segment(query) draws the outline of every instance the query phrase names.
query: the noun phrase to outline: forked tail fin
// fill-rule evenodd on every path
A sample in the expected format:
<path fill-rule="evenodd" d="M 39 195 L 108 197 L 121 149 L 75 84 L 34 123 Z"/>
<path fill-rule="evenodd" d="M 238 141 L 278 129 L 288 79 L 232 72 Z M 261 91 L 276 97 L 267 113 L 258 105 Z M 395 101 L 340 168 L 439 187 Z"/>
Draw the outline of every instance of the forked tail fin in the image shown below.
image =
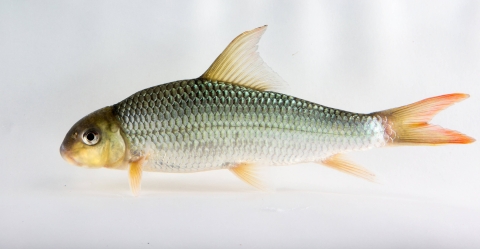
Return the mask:
<path fill-rule="evenodd" d="M 391 145 L 430 145 L 453 144 L 466 144 L 474 142 L 475 139 L 456 131 L 445 129 L 439 126 L 428 123 L 436 114 L 457 102 L 462 101 L 470 96 L 467 94 L 454 93 L 430 98 L 408 105 L 374 113 L 382 117 L 386 117 L 386 134 L 390 137 Z"/>

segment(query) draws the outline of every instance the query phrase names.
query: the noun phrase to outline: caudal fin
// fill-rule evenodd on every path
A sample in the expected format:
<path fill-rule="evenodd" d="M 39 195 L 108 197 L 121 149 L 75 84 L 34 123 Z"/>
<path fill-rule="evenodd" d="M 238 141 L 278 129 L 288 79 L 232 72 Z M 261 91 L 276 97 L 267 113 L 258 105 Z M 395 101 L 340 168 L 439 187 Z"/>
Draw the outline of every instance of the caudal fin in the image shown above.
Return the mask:
<path fill-rule="evenodd" d="M 391 138 L 393 144 L 400 145 L 430 145 L 453 144 L 466 144 L 474 142 L 475 139 L 456 131 L 445 129 L 439 126 L 428 123 L 436 114 L 457 102 L 462 101 L 470 96 L 467 94 L 454 93 L 430 98 L 408 105 L 374 113 L 387 118 L 386 131 L 387 135 Z"/>

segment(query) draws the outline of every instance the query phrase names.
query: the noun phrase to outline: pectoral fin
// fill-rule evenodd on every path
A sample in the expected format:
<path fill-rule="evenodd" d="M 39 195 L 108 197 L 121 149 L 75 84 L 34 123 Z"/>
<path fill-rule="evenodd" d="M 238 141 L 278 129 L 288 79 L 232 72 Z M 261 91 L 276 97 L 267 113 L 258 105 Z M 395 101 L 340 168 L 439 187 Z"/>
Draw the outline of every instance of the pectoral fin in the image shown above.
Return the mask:
<path fill-rule="evenodd" d="M 252 163 L 241 163 L 234 167 L 228 169 L 243 181 L 254 187 L 264 191 L 268 191 L 269 189 L 265 183 L 259 178 L 259 171 L 258 166 Z"/>
<path fill-rule="evenodd" d="M 137 161 L 130 163 L 129 170 L 129 182 L 131 191 L 134 196 L 138 196 L 140 192 L 141 188 L 142 167 L 145 161 L 143 158 Z"/>
<path fill-rule="evenodd" d="M 372 182 L 375 182 L 376 180 L 375 174 L 366 169 L 351 162 L 342 155 L 340 154 L 336 154 L 320 162 L 318 162 L 322 164 L 340 171 L 346 173 L 359 177 Z"/>

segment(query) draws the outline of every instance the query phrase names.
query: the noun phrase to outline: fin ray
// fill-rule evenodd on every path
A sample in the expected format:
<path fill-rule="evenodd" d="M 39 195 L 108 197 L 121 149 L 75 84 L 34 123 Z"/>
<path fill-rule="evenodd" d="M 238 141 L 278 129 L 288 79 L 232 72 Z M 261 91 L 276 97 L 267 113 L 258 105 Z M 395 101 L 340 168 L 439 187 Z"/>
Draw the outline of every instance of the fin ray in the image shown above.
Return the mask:
<path fill-rule="evenodd" d="M 129 183 L 131 191 L 134 196 L 138 196 L 140 192 L 141 188 L 142 167 L 144 163 L 145 159 L 140 159 L 140 160 L 130 163 L 129 170 Z"/>
<path fill-rule="evenodd" d="M 258 166 L 252 163 L 241 163 L 236 166 L 228 169 L 233 173 L 239 178 L 246 183 L 256 188 L 264 191 L 268 191 L 269 189 L 265 183 L 260 179 L 258 170 Z"/>
<path fill-rule="evenodd" d="M 332 156 L 331 156 L 326 159 L 322 160 L 320 163 L 327 166 L 342 172 L 359 177 L 372 182 L 376 182 L 376 178 L 375 174 L 364 168 L 355 164 L 347 159 L 341 154 L 336 154 Z"/>
<path fill-rule="evenodd" d="M 433 125 L 428 123 L 436 114 L 450 106 L 469 97 L 469 94 L 454 93 L 430 98 L 408 105 L 377 112 L 372 114 L 387 118 L 388 121 L 386 133 L 392 138 L 393 144 L 414 145 L 428 145 L 451 144 L 465 144 L 474 142 L 475 139 L 456 131 L 443 128 L 441 126 Z"/>
<path fill-rule="evenodd" d="M 216 81 L 220 81 L 234 84 L 262 91 L 269 90 L 285 84 L 283 80 L 264 62 L 257 51 L 259 41 L 267 27 L 266 25 L 243 33 L 236 37 L 216 59 L 213 63 L 200 78 Z"/>

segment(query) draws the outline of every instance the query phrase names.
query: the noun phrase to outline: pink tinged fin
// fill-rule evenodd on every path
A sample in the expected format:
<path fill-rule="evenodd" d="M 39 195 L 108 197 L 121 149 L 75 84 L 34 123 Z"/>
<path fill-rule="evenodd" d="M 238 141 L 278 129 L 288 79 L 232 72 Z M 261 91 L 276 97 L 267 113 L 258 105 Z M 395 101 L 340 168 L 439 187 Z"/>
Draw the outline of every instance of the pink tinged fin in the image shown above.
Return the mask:
<path fill-rule="evenodd" d="M 259 170 L 258 166 L 252 163 L 242 163 L 228 169 L 243 181 L 256 188 L 265 191 L 270 191 L 271 189 L 260 179 L 259 174 Z"/>
<path fill-rule="evenodd" d="M 375 174 L 366 169 L 351 162 L 342 155 L 340 154 L 336 154 L 320 162 L 322 164 L 332 168 L 345 173 L 359 177 L 372 182 L 376 182 L 376 178 Z"/>
<path fill-rule="evenodd" d="M 394 144 L 401 145 L 430 145 L 453 144 L 466 144 L 474 142 L 475 139 L 456 131 L 447 129 L 434 125 L 428 123 L 436 114 L 450 106 L 469 97 L 469 94 L 454 93 L 430 98 L 408 105 L 379 112 L 373 113 L 382 117 L 386 117 L 388 122 L 387 133 L 392 139 Z"/>
<path fill-rule="evenodd" d="M 266 25 L 243 33 L 236 37 L 216 59 L 208 69 L 200 78 L 214 81 L 218 81 L 230 83 L 262 91 L 269 90 L 285 85 L 284 81 L 264 62 L 257 51 L 259 40 L 266 30 Z"/>
<path fill-rule="evenodd" d="M 129 183 L 131 191 L 134 196 L 138 196 L 140 192 L 141 188 L 141 186 L 142 168 L 145 160 L 144 159 L 140 159 L 140 160 L 130 163 L 129 170 Z"/>

